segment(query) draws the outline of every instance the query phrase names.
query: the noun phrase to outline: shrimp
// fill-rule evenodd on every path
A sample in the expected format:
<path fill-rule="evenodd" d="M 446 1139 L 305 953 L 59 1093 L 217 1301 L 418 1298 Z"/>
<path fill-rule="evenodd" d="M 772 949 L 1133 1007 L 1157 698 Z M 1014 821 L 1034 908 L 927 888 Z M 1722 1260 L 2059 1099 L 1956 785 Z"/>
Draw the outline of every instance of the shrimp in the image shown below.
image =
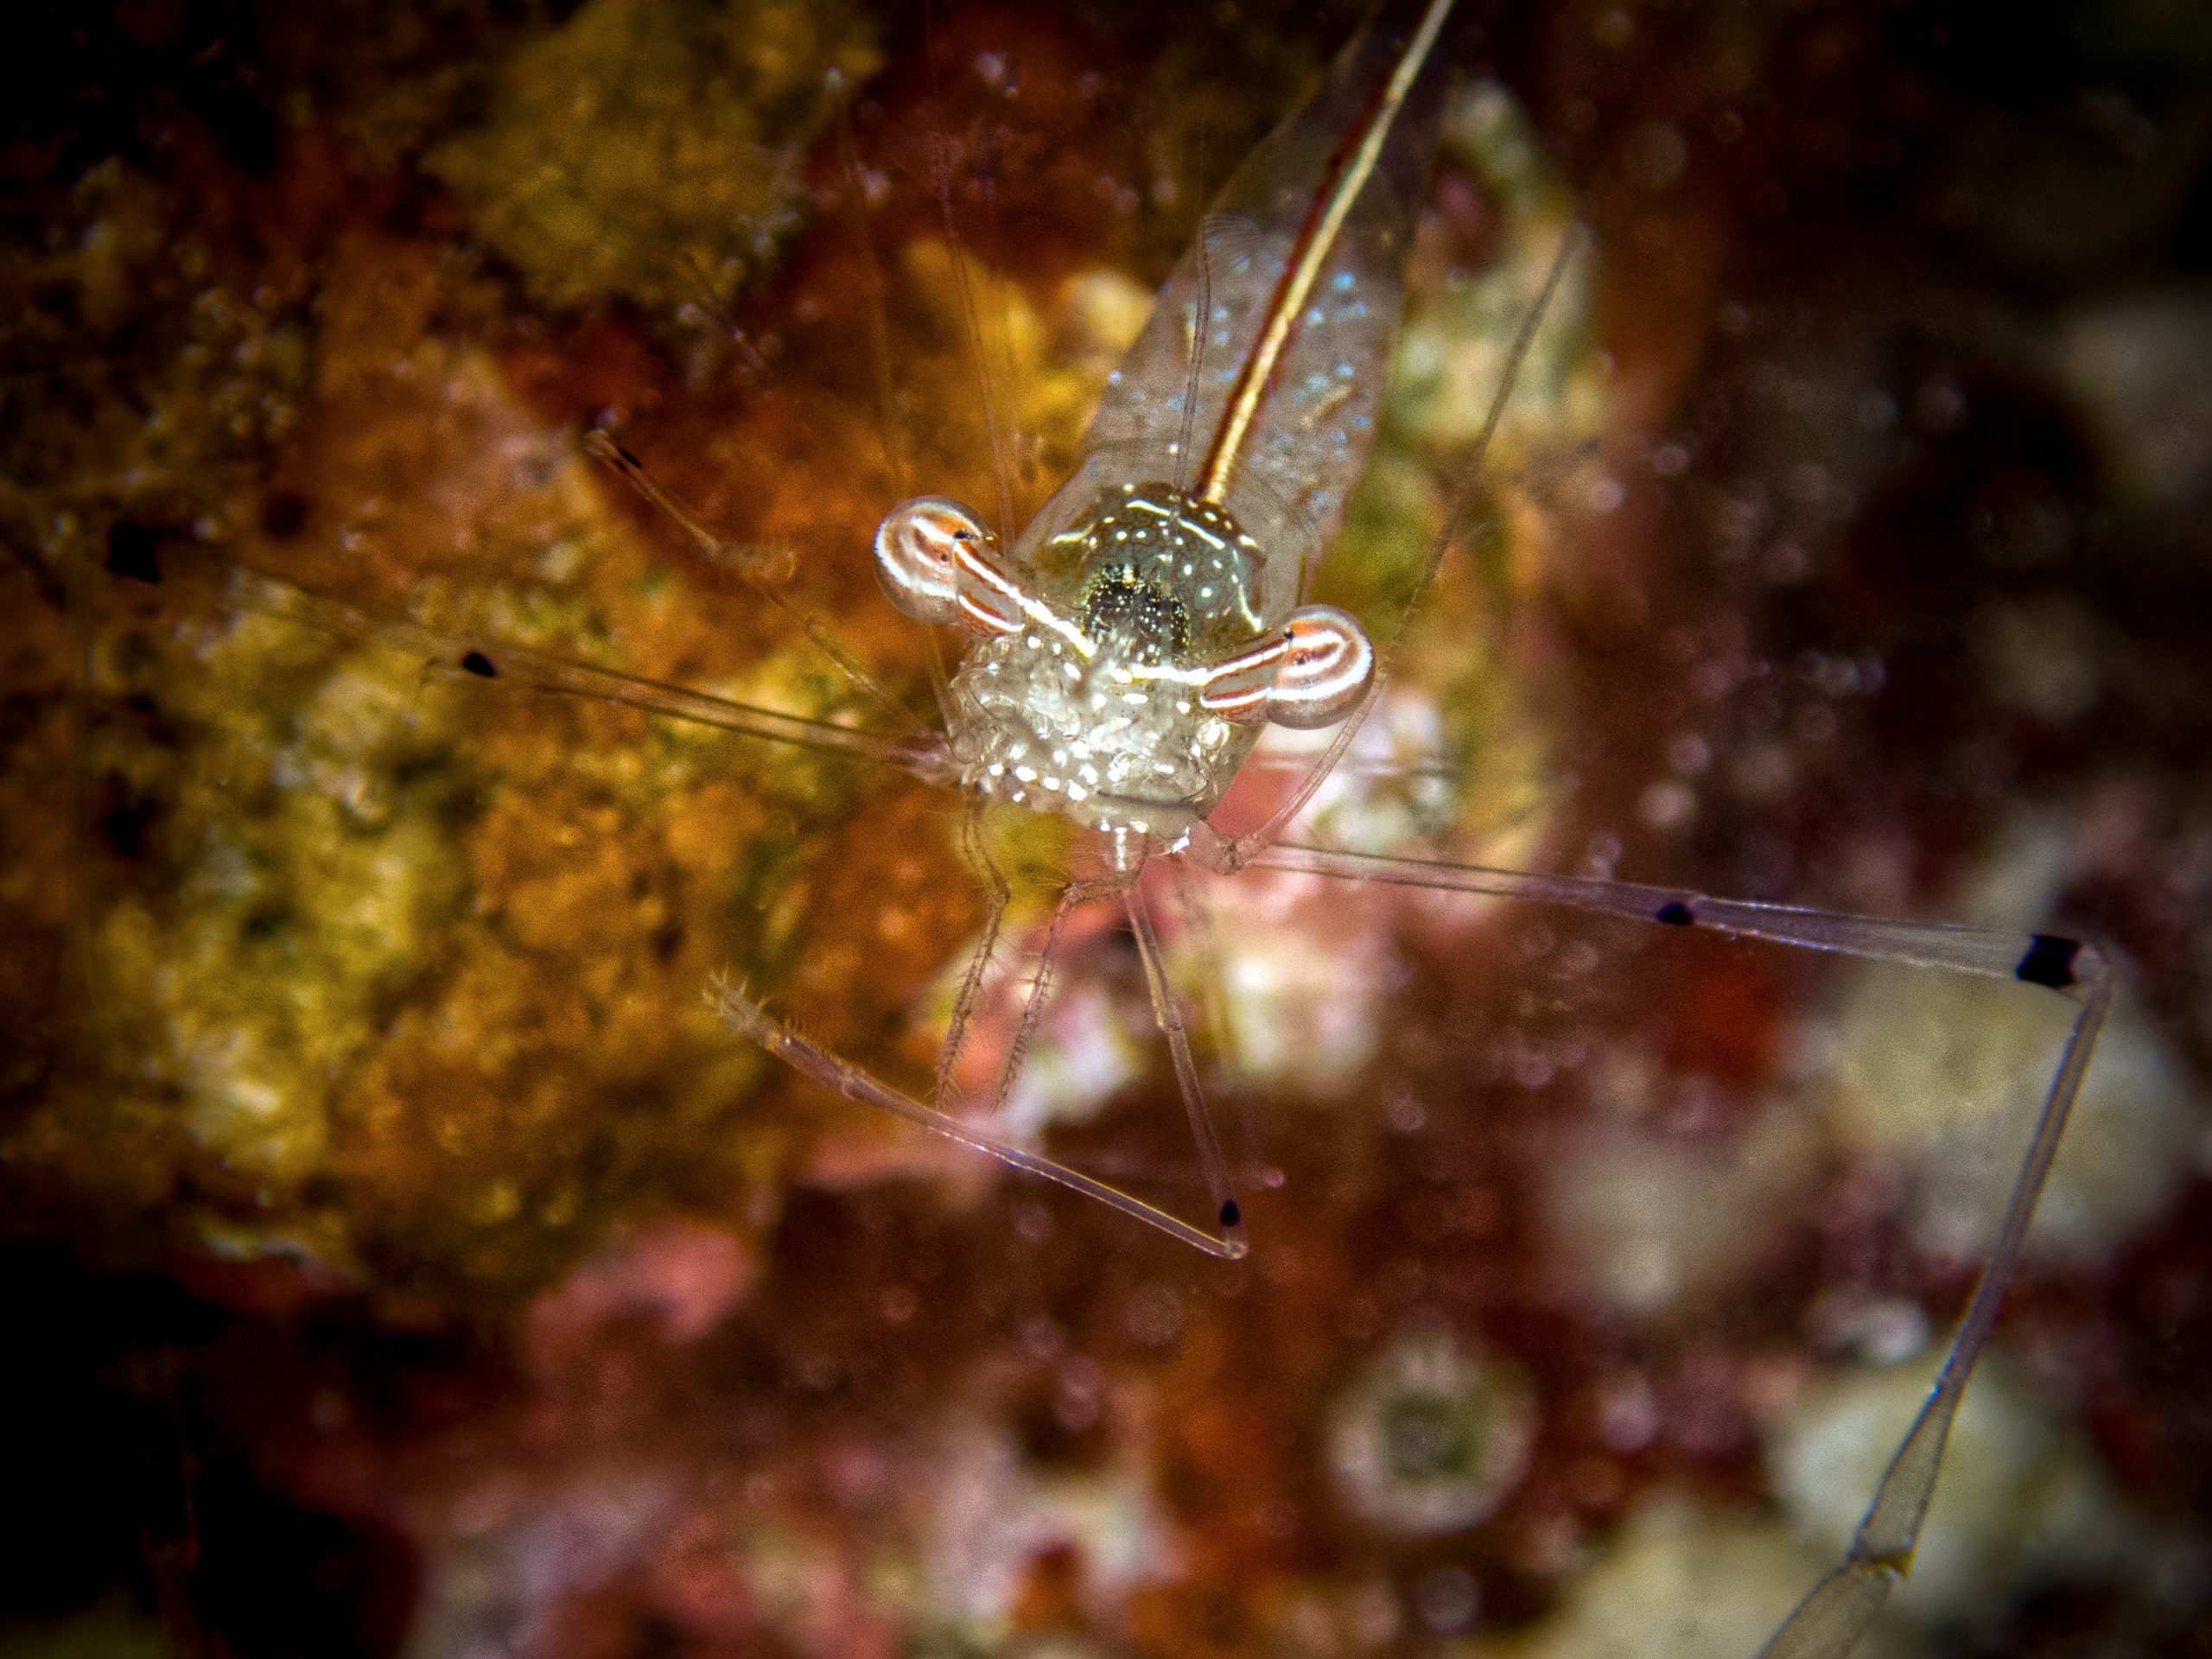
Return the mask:
<path fill-rule="evenodd" d="M 1270 837 L 1221 842 L 1205 826 L 1265 724 L 1353 731 L 1375 689 L 1377 652 L 1357 620 L 1334 607 L 1298 603 L 1301 575 L 1332 535 L 1364 459 L 1398 314 L 1416 193 L 1442 102 L 1440 79 L 1427 69 L 1452 8 L 1437 0 L 1408 29 L 1373 28 L 1341 56 L 1321 91 L 1262 145 L 1224 189 L 1212 219 L 1250 227 L 1229 250 L 1202 236 L 1170 280 L 1085 435 L 1084 461 L 1009 548 L 961 503 L 924 496 L 893 509 L 875 536 L 876 574 L 891 601 L 918 621 L 959 627 L 975 639 L 945 695 L 945 763 L 970 797 L 1064 814 L 1100 840 L 1105 874 L 1071 888 L 1061 905 L 1118 898 L 1138 944 L 1155 1014 L 1169 1046 L 1215 1209 L 1213 1234 L 897 1091 L 808 1044 L 727 983 L 711 994 L 725 1020 L 777 1054 L 843 1092 L 1105 1202 L 1208 1252 L 1234 1260 L 1248 1249 L 1240 1203 L 1200 1092 L 1182 1015 L 1139 884 L 1148 860 L 1180 856 L 1231 871 Z M 1330 754 L 1276 816 L 1287 818 L 1328 772 Z M 1025 1043 L 1017 1040 L 997 1090 L 1002 1105 Z M 942 1077 L 962 1035 L 966 1009 L 957 1011 Z"/>
<path fill-rule="evenodd" d="M 740 983 L 717 979 L 707 1000 L 727 1025 L 823 1086 L 1090 1199 L 1221 1261 L 1251 1249 L 1243 1198 L 1202 1090 L 1186 1011 L 1145 887 L 1147 871 L 1180 865 L 1224 877 L 1255 868 L 1443 893 L 1479 894 L 1933 970 L 2021 982 L 2069 1000 L 2076 1012 L 1986 1264 L 1931 1394 L 1881 1480 L 1847 1559 L 1815 1586 L 1763 1652 L 1838 1657 L 1850 1651 L 1910 1561 L 1965 1387 L 1988 1337 L 2116 988 L 2112 963 L 2094 944 L 2057 937 L 1830 912 L 1591 877 L 1548 875 L 1308 844 L 1286 838 L 1372 715 L 1397 660 L 1354 616 L 1309 597 L 1364 463 L 1401 306 L 1413 220 L 1441 107 L 1452 0 L 1433 0 L 1416 15 L 1389 16 L 1347 47 L 1319 93 L 1261 146 L 1227 187 L 1109 387 L 1071 474 L 1019 534 L 944 496 L 917 496 L 884 518 L 874 538 L 875 575 L 889 601 L 916 621 L 963 635 L 966 652 L 941 690 L 942 734 L 817 719 L 387 621 L 243 570 L 226 579 L 231 604 L 397 643 L 459 678 L 600 701 L 896 768 L 966 798 L 970 853 L 988 895 L 982 944 L 961 982 L 931 1101 L 912 1096 L 798 1032 Z M 1077 909 L 1095 902 L 1119 906 L 1174 1074 L 1211 1205 L 1204 1227 L 988 1127 L 1009 1095 L 1041 1019 L 1050 962 Z M 948 1088 L 1007 905 L 1007 887 L 975 825 L 991 804 L 1053 814 L 1084 835 L 1096 871 L 1068 883 L 1046 933 L 1037 976 L 984 1115 L 963 1112 Z M 1287 792 L 1255 826 L 1232 833 L 1216 818 L 1268 725 L 1332 734 Z M 728 563 L 733 553 L 603 434 L 594 451 L 675 517 L 703 552 Z M 1471 452 L 1478 468 L 1551 286 L 1522 327 Z M 1475 528 L 1464 502 L 1426 557 L 1408 611 Z M 880 712 L 896 704 L 825 632 L 804 626 Z M 144 550 L 125 543 L 111 563 L 119 575 L 159 578 Z M 1551 269 L 1554 287 L 1583 248 L 1570 236 Z"/>

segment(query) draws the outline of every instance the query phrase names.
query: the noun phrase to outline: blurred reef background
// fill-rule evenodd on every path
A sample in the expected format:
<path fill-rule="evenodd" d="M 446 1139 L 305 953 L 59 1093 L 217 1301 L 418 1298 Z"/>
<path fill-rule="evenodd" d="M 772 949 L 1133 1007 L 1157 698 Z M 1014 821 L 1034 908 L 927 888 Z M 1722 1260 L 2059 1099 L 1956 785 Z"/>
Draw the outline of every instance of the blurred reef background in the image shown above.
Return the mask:
<path fill-rule="evenodd" d="M 876 593 L 867 550 L 884 510 L 920 491 L 1033 506 L 1066 469 L 1091 403 L 1216 187 L 1361 21 L 1357 4 L 783 4 L 775 0 L 154 0 L 29 4 L 10 14 L 0 110 L 0 1656 L 1746 1656 L 1840 1549 L 1947 1341 L 2064 1026 L 2050 997 L 1589 919 L 1249 874 L 1179 894 L 1167 924 L 1219 1112 L 1241 1149 L 1255 1252 L 1230 1268 L 835 1101 L 738 1041 L 701 1002 L 711 974 L 740 976 L 823 1044 L 922 1089 L 982 912 L 951 800 L 835 757 L 430 676 L 404 639 L 118 580 L 105 565 L 253 566 L 366 612 L 855 724 L 883 719 L 807 642 L 794 612 L 820 618 L 918 718 L 931 708 L 926 643 Z M 2113 944 L 2135 987 L 2100 1055 L 1998 1343 L 1973 1389 L 1917 1567 L 1866 1650 L 1886 1656 L 2212 1654 L 2212 14 L 2180 1 L 1571 0 L 1492 7 L 1451 110 L 1379 449 L 1320 588 L 1388 633 L 1454 491 L 1506 349 L 1571 219 L 1590 227 L 1480 482 L 1485 531 L 1404 635 L 1404 677 L 1306 831 L 1352 845 L 1682 884 L 1735 897 L 2088 932 Z M 1201 1192 L 1127 939 L 1083 920 L 1016 1117 L 1063 1154 L 1188 1206 Z M 1052 823 L 988 823 L 1015 900 L 965 1083 L 986 1083 L 1070 847 Z M 781 605 L 705 558 L 582 452 L 603 426 L 757 569 Z"/>

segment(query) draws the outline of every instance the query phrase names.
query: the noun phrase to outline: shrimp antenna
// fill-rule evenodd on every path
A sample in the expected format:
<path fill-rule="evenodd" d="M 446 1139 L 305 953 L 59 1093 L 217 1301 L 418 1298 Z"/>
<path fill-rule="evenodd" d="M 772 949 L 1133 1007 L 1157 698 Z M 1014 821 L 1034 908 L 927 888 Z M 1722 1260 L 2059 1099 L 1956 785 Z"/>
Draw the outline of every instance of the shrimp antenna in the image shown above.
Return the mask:
<path fill-rule="evenodd" d="M 702 256 L 696 249 L 688 251 L 675 262 L 675 268 L 692 291 L 694 301 L 736 349 L 747 370 L 756 375 L 767 372 L 767 362 L 716 289 Z"/>
<path fill-rule="evenodd" d="M 836 99 L 837 143 L 840 162 L 853 194 L 855 237 L 868 303 L 871 364 L 876 385 L 880 435 L 894 498 L 903 499 L 909 494 L 908 473 L 898 418 L 895 381 L 887 317 L 887 287 L 873 242 L 866 177 L 861 168 L 853 133 L 852 103 L 857 89 L 848 89 L 842 72 L 832 68 L 827 79 Z"/>
<path fill-rule="evenodd" d="M 958 234 L 952 207 L 949 148 L 941 132 L 931 131 L 931 155 L 942 230 L 950 258 L 965 343 L 976 382 L 990 448 L 1001 537 L 1010 539 L 1014 531 L 1013 475 L 1006 432 L 1000 417 L 964 244 Z M 928 54 L 933 98 L 941 108 L 944 98 L 938 82 L 934 53 Z M 931 10 L 925 6 L 925 26 Z"/>
<path fill-rule="evenodd" d="M 788 579 L 796 563 L 788 550 L 750 548 L 716 537 L 693 512 L 649 477 L 638 459 L 602 431 L 594 430 L 583 441 L 588 452 L 620 474 L 636 492 L 686 532 L 706 563 L 731 574 L 798 625 L 808 640 L 844 674 L 861 693 L 909 731 L 924 730 L 922 723 L 882 687 L 820 620 L 791 604 L 772 584 Z"/>
<path fill-rule="evenodd" d="M 1500 426 L 1523 366 L 1566 271 L 1585 246 L 1587 232 L 1580 221 L 1570 221 L 1562 232 L 1560 243 L 1537 296 L 1523 317 L 1510 346 L 1503 369 L 1469 454 L 1465 480 L 1448 509 L 1445 530 L 1433 549 L 1414 601 L 1417 604 L 1433 582 L 1448 548 L 1462 536 L 1476 499 L 1489 448 Z"/>
<path fill-rule="evenodd" d="M 867 300 L 871 365 L 875 382 L 879 433 L 893 499 L 905 499 L 912 491 L 899 411 L 888 319 L 888 287 L 873 242 L 866 177 L 861 167 L 853 132 L 851 108 L 856 88 L 836 100 L 839 160 L 853 194 L 855 236 Z M 950 725 L 950 678 L 938 629 L 926 629 L 927 665 L 934 696 L 943 719 Z M 833 93 L 847 88 L 842 72 L 833 68 L 827 78 Z"/>
<path fill-rule="evenodd" d="M 1191 330 L 1191 344 L 1179 436 L 1174 449 L 1179 468 L 1177 481 L 1179 490 L 1186 491 L 1191 479 L 1191 454 L 1198 405 L 1201 391 L 1206 340 L 1211 313 L 1211 260 L 1205 226 L 1202 225 L 1196 251 L 1198 257 L 1198 281 Z"/>
<path fill-rule="evenodd" d="M 307 627 L 345 642 L 387 645 L 420 657 L 423 671 L 624 707 L 747 735 L 893 765 L 929 783 L 953 780 L 944 738 L 931 734 L 895 736 L 734 702 L 683 687 L 595 667 L 518 646 L 476 643 L 467 637 L 425 627 L 402 617 L 381 616 L 185 542 L 154 547 L 111 546 L 103 567 L 116 577 Z"/>
<path fill-rule="evenodd" d="M 1204 369 L 1207 336 L 1211 322 L 1212 259 L 1216 244 L 1230 244 L 1248 249 L 1259 240 L 1257 229 L 1249 220 L 1235 214 L 1209 213 L 1202 219 L 1195 251 L 1198 258 L 1198 285 L 1192 317 L 1191 345 L 1179 434 L 1174 451 L 1179 467 L 1178 487 L 1187 492 L 1192 478 L 1192 451 L 1198 410 L 1204 394 Z"/>
<path fill-rule="evenodd" d="M 1378 649 L 1376 668 L 1368 693 L 1338 728 L 1311 771 L 1258 828 L 1217 844 L 1209 859 L 1225 872 L 1238 869 L 1302 810 L 1351 746 L 1395 668 L 1410 624 L 1436 580 L 1449 550 L 1461 543 L 1471 528 L 1487 452 L 1499 429 L 1518 378 L 1566 272 L 1586 245 L 1585 228 L 1576 220 L 1567 226 L 1541 286 L 1516 332 L 1483 423 L 1471 446 L 1462 483 L 1448 505 L 1442 531 L 1432 544 L 1419 578 L 1400 613 L 1400 626 Z"/>

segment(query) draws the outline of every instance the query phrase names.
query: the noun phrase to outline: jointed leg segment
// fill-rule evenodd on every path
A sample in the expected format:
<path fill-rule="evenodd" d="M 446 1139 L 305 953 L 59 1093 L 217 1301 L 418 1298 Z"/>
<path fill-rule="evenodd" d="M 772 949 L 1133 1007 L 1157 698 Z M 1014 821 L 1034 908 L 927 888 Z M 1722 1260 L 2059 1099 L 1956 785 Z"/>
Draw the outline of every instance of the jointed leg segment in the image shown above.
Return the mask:
<path fill-rule="evenodd" d="M 718 977 L 708 988 L 708 1003 L 736 1030 L 807 1077 L 842 1094 L 1094 1199 L 1217 1258 L 1240 1259 L 1249 1248 L 1239 1205 L 1200 1092 L 1178 1000 L 1167 982 L 1158 942 L 1130 874 L 1117 873 L 1071 882 L 1054 911 L 1027 1002 L 995 1090 L 993 1116 L 1000 1116 L 1020 1070 L 1048 996 L 1053 955 L 1074 910 L 1084 902 L 1121 893 L 1136 936 L 1156 1016 L 1167 1041 L 1215 1207 L 1218 1234 L 1211 1234 L 1133 1195 L 1014 1142 L 941 1108 L 951 1098 L 949 1084 L 1006 900 L 1003 877 L 995 882 L 985 942 L 969 968 L 938 1069 L 938 1105 L 916 1100 L 861 1067 L 832 1054 L 774 1019 L 740 988 Z M 982 867 L 998 874 L 984 857 Z"/>
<path fill-rule="evenodd" d="M 1168 1044 L 1190 1126 L 1224 1240 L 1235 1242 L 1240 1255 L 1246 1245 L 1240 1204 L 1235 1193 L 1226 1162 L 1205 1101 L 1191 1051 L 1180 1002 L 1167 976 L 1163 955 L 1141 889 L 1133 883 L 1124 893 L 1124 903 L 1142 963 L 1155 1019 Z"/>
<path fill-rule="evenodd" d="M 1759 1659 L 1843 1659 L 1852 1652 L 1895 1585 L 1909 1571 L 1967 1382 L 1990 1336 L 2101 1031 L 2111 1009 L 2116 987 L 2108 960 L 2096 947 L 2037 934 L 2038 947 L 2068 947 L 2071 981 L 2062 988 L 2082 1004 L 2043 1105 L 1993 1246 L 1931 1393 L 1886 1469 L 1843 1561 L 1820 1581 L 1760 1651 Z"/>
<path fill-rule="evenodd" d="M 2021 981 L 2057 992 L 2080 1006 L 2046 1094 L 1994 1243 L 1934 1388 L 1879 1483 L 1845 1560 L 1819 1583 L 1760 1652 L 1760 1659 L 1847 1659 L 1912 1560 L 1965 1387 L 1992 1332 L 2118 986 L 2110 960 L 2098 946 L 2056 936 L 1727 900 L 1681 890 L 1276 843 L 1239 861 L 1255 866 L 1351 880 L 1499 896 L 1907 965 Z"/>
<path fill-rule="evenodd" d="M 981 989 L 982 980 L 993 959 L 1010 895 L 1009 885 L 991 856 L 983 833 L 984 803 L 980 797 L 969 800 L 962 821 L 962 852 L 986 893 L 986 912 L 982 937 L 966 969 L 951 1012 L 946 1038 L 941 1048 L 935 1077 L 933 1097 L 941 1105 L 953 1101 L 956 1095 L 952 1077 Z"/>
<path fill-rule="evenodd" d="M 1234 1260 L 1245 1255 L 1243 1237 L 1216 1237 L 1129 1194 L 906 1096 L 861 1067 L 837 1058 L 771 1017 L 740 989 L 719 977 L 708 987 L 708 1003 L 734 1029 L 801 1073 L 851 1099 L 870 1104 L 915 1125 L 1099 1202 L 1214 1256 Z"/>

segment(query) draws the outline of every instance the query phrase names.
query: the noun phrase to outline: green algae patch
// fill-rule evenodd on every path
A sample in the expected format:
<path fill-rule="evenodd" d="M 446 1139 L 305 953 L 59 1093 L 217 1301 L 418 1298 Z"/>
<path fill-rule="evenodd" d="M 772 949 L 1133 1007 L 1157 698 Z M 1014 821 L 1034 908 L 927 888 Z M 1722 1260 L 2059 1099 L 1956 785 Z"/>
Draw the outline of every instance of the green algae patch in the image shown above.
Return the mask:
<path fill-rule="evenodd" d="M 87 1076 L 16 1125 L 0 1154 L 46 1171 L 98 1205 L 134 1207 L 162 1236 L 226 1261 L 279 1256 L 423 1306 L 499 1308 L 552 1281 L 614 1224 L 677 1205 L 719 1216 L 772 1217 L 800 1150 L 785 1117 L 759 1110 L 768 1062 L 713 1020 L 699 993 L 718 970 L 785 972 L 802 959 L 822 1007 L 866 1007 L 849 985 L 884 986 L 882 940 L 833 926 L 840 950 L 810 948 L 820 913 L 862 914 L 861 897 L 945 890 L 944 861 L 850 825 L 880 781 L 838 758 L 430 672 L 423 635 L 389 632 L 327 599 L 245 578 L 173 537 L 158 550 L 181 587 L 111 590 L 92 640 L 82 761 L 137 830 L 99 861 L 84 894 Z M 524 644 L 617 670 L 643 668 L 817 718 L 849 715 L 853 690 L 801 647 L 765 649 L 754 629 L 628 528 L 569 436 L 523 410 L 478 352 L 430 340 L 384 370 L 336 375 L 302 435 L 297 477 L 340 529 L 310 549 L 247 539 L 248 560 L 292 566 L 327 589 L 486 645 Z M 934 915 L 909 930 L 911 956 L 954 929 Z M 324 362 L 372 359 L 359 343 L 333 337 Z"/>
<path fill-rule="evenodd" d="M 801 162 L 831 109 L 832 75 L 855 81 L 873 72 L 877 58 L 865 26 L 842 8 L 738 0 L 717 6 L 696 0 L 593 0 L 558 29 L 519 48 L 495 79 L 484 124 L 433 151 L 427 164 L 462 198 L 480 238 L 519 271 L 533 297 L 556 307 L 584 307 L 619 298 L 660 310 L 701 300 L 727 304 L 749 275 L 766 264 L 799 219 Z"/>
<path fill-rule="evenodd" d="M 1394 368 L 1388 420 L 1414 442 L 1432 446 L 1469 446 L 1481 432 L 1515 343 L 1544 295 L 1562 243 L 1574 226 L 1573 198 L 1538 151 L 1522 112 L 1503 86 L 1483 81 L 1459 95 L 1447 115 L 1443 152 L 1484 204 L 1463 209 L 1475 234 L 1488 219 L 1495 255 L 1479 270 L 1451 269 L 1425 304 L 1410 307 Z M 1515 375 L 1512 393 L 1484 461 L 1486 475 L 1513 477 L 1567 444 L 1592 442 L 1604 429 L 1607 412 L 1602 365 L 1592 336 L 1592 259 L 1586 248 L 1563 270 Z"/>

